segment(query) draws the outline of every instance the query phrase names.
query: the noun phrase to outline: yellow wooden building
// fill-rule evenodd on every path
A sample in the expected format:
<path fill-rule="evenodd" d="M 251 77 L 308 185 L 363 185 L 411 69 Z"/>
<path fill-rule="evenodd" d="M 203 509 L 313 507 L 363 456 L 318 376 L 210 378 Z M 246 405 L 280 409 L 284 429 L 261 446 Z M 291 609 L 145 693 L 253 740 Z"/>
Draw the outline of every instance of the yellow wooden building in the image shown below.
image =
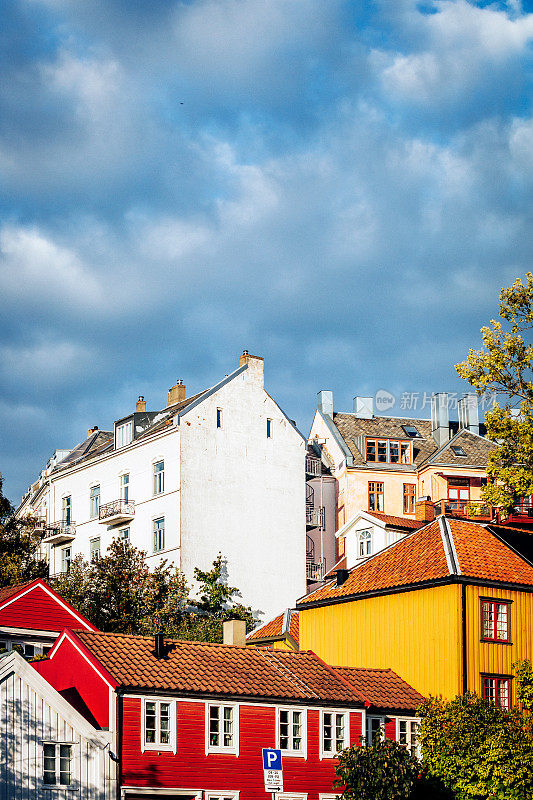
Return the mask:
<path fill-rule="evenodd" d="M 442 516 L 348 571 L 340 570 L 336 579 L 298 601 L 300 649 L 311 649 L 330 665 L 391 668 L 424 695 L 442 695 L 449 698 L 470 689 L 504 707 L 512 704 L 515 694 L 511 664 L 525 658 L 533 660 L 533 565 L 504 542 L 489 526 L 447 518 Z"/>

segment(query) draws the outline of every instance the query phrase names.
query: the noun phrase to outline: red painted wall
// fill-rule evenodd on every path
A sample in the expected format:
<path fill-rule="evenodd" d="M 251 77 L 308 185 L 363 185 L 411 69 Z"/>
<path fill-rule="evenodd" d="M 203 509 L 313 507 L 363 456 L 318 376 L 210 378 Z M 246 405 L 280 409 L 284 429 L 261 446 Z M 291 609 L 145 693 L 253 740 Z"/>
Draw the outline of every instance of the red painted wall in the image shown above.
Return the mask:
<path fill-rule="evenodd" d="M 385 739 L 389 739 L 396 740 L 396 718 L 388 717 L 387 715 L 385 722 Z"/>
<path fill-rule="evenodd" d="M 101 728 L 109 727 L 109 686 L 97 673 L 68 639 L 64 639 L 51 658 L 30 663 L 58 692 L 75 689 Z"/>
<path fill-rule="evenodd" d="M 42 586 L 37 585 L 22 596 L 9 603 L 6 607 L 0 610 L 0 625 L 39 630 L 61 631 L 65 628 L 80 628 L 84 627 L 74 614 L 64 607 L 52 596 L 45 591 Z M 97 630 L 88 623 L 84 629 Z"/>
<path fill-rule="evenodd" d="M 123 702 L 123 734 L 122 755 L 123 785 L 130 786 L 176 787 L 214 791 L 241 791 L 241 800 L 265 800 L 261 748 L 275 746 L 275 730 L 276 708 L 241 704 L 239 711 L 239 733 L 240 747 L 239 756 L 224 754 L 205 755 L 205 704 L 201 702 L 177 701 L 177 753 L 146 751 L 141 753 L 140 728 L 141 699 L 125 698 Z M 336 759 L 319 760 L 319 710 L 307 710 L 307 759 L 283 756 L 284 792 L 307 792 L 309 800 L 318 800 L 318 793 L 334 793 L 333 784 Z M 358 743 L 361 732 L 361 712 L 352 712 L 350 716 L 350 740 Z"/>

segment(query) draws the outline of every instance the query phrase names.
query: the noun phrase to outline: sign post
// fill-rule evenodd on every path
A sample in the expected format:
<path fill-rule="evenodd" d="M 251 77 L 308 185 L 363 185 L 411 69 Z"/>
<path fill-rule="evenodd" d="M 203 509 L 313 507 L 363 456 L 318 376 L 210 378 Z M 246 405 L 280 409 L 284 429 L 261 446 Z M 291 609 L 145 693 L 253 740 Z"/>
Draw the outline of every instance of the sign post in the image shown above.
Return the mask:
<path fill-rule="evenodd" d="M 267 792 L 272 793 L 272 800 L 275 800 L 275 794 L 283 791 L 282 755 L 280 749 L 264 748 L 262 750 L 264 776 L 265 790 Z"/>

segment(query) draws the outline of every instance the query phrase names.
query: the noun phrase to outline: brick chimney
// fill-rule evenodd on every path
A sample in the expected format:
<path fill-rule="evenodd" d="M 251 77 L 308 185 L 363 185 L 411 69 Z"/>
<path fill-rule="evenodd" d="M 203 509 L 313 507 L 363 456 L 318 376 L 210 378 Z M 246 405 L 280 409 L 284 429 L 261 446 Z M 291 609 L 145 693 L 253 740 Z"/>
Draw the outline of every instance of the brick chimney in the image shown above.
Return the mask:
<path fill-rule="evenodd" d="M 95 432 L 99 430 L 98 426 L 91 427 L 93 428 L 88 429 L 88 437 L 92 435 Z"/>
<path fill-rule="evenodd" d="M 415 519 L 419 521 L 433 521 L 435 518 L 435 510 L 433 501 L 422 500 L 418 500 L 415 505 Z"/>
<path fill-rule="evenodd" d="M 228 645 L 234 645 L 242 647 L 245 647 L 246 625 L 245 620 L 229 620 L 224 622 L 223 623 L 223 644 Z"/>
<path fill-rule="evenodd" d="M 181 402 L 185 400 L 185 395 L 186 387 L 182 379 L 178 379 L 175 385 L 169 389 L 168 396 L 167 407 L 174 405 Z"/>
<path fill-rule="evenodd" d="M 143 396 L 139 396 L 138 400 L 136 404 L 136 412 L 146 412 L 146 401 L 145 401 Z"/>
<path fill-rule="evenodd" d="M 248 350 L 245 349 L 239 359 L 239 366 L 241 367 L 247 365 L 249 371 L 256 379 L 262 388 L 264 385 L 264 361 L 263 357 L 256 356 L 249 354 Z"/>

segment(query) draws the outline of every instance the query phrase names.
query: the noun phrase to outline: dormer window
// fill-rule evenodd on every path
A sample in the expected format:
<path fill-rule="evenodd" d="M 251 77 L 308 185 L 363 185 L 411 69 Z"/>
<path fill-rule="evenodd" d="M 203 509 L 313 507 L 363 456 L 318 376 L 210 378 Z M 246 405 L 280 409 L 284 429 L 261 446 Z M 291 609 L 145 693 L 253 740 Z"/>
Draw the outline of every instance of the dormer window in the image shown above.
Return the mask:
<path fill-rule="evenodd" d="M 402 442 L 401 440 L 381 439 L 370 439 L 366 438 L 366 461 L 376 463 L 386 463 L 393 464 L 397 463 L 408 464 L 412 463 L 412 446 L 410 442 Z"/>
<path fill-rule="evenodd" d="M 411 425 L 403 425 L 402 427 L 408 437 L 413 438 L 422 438 L 421 434 L 419 432 L 415 426 Z"/>
<path fill-rule="evenodd" d="M 455 456 L 464 457 L 466 457 L 466 453 L 462 447 L 457 445 L 451 445 L 450 447 L 453 452 Z"/>
<path fill-rule="evenodd" d="M 130 443 L 133 439 L 133 420 L 128 420 L 128 421 L 116 426 L 115 443 L 116 449 L 122 448 Z"/>

